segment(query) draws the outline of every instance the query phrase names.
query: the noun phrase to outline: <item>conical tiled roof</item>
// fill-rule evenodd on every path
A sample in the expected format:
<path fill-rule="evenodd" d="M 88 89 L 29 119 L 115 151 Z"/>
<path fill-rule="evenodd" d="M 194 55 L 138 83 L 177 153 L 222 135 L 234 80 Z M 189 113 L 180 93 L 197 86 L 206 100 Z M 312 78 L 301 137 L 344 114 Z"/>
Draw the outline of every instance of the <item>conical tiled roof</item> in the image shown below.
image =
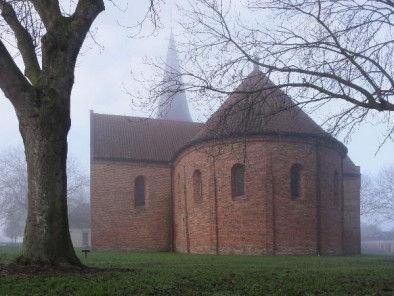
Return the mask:
<path fill-rule="evenodd" d="M 249 75 L 229 97 L 224 103 L 208 120 L 205 126 L 194 138 L 195 141 L 233 137 L 240 137 L 248 135 L 268 134 L 291 135 L 310 135 L 327 137 L 332 140 L 336 141 L 316 123 L 281 90 L 272 83 L 266 75 L 256 68 Z"/>

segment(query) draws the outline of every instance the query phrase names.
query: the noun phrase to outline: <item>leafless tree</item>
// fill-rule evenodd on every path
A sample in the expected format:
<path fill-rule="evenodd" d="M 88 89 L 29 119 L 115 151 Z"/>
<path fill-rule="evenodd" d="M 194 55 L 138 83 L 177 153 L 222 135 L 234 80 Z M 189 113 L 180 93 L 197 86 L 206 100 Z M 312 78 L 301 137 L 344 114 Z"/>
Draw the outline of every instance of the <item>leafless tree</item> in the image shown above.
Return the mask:
<path fill-rule="evenodd" d="M 25 160 L 23 150 L 11 149 L 0 154 L 0 225 L 2 225 L 5 235 L 15 241 L 22 236 L 25 226 L 27 207 L 27 177 Z"/>
<path fill-rule="evenodd" d="M 361 179 L 360 200 L 360 213 L 362 217 L 366 218 L 374 215 L 375 212 L 380 208 L 378 204 L 376 204 L 376 202 L 374 198 L 375 196 L 375 190 L 376 190 L 373 178 L 369 175 L 365 174 L 363 174 Z"/>
<path fill-rule="evenodd" d="M 0 89 L 13 105 L 19 122 L 19 127 L 24 143 L 27 163 L 28 189 L 28 206 L 27 220 L 22 252 L 17 261 L 25 263 L 46 264 L 54 265 L 61 264 L 81 265 L 73 249 L 68 229 L 66 193 L 67 185 L 66 173 L 67 137 L 71 122 L 70 115 L 70 97 L 74 79 L 74 69 L 80 50 L 93 23 L 98 15 L 105 9 L 104 0 L 86 0 L 70 1 L 48 0 L 0 0 Z M 148 17 L 157 22 L 157 5 L 161 0 L 148 0 L 146 4 L 149 10 Z M 116 4 L 115 0 L 108 0 L 107 3 Z"/>
<path fill-rule="evenodd" d="M 23 149 L 17 148 L 11 148 L 0 153 L 0 225 L 4 225 L 4 231 L 7 236 L 13 239 L 23 236 L 27 214 L 27 190 L 28 186 L 27 181 L 27 171 L 26 162 Z M 70 213 L 76 210 L 81 204 L 88 203 L 88 190 L 89 186 L 88 177 L 80 171 L 78 162 L 73 158 L 69 157 L 67 163 L 68 189 L 67 187 L 68 203 L 68 208 Z"/>
<path fill-rule="evenodd" d="M 15 212 L 11 212 L 7 214 L 4 227 L 4 231 L 3 231 L 6 236 L 11 239 L 13 243 L 17 243 L 18 239 L 23 236 L 24 226 L 24 220 L 25 216 L 19 215 L 17 215 L 21 213 Z"/>
<path fill-rule="evenodd" d="M 312 112 L 324 106 L 324 123 L 327 130 L 335 135 L 342 132 L 345 137 L 349 135 L 362 123 L 370 121 L 375 124 L 382 123 L 387 126 L 387 132 L 382 137 L 382 144 L 391 138 L 394 128 L 392 117 L 394 106 L 393 47 L 394 43 L 393 34 L 394 1 L 389 0 L 273 0 L 226 1 L 220 0 L 197 0 L 180 7 L 182 17 L 180 23 L 183 29 L 179 37 L 178 49 L 182 57 L 183 67 L 179 74 L 184 79 L 184 85 L 179 91 L 187 90 L 200 105 L 217 106 L 212 102 L 212 98 L 222 99 L 234 91 L 235 87 L 246 75 L 245 71 L 250 71 L 250 64 L 257 66 L 275 83 L 277 87 L 292 97 L 296 104 Z M 149 81 L 148 99 L 156 103 L 163 92 L 173 91 L 174 87 L 167 87 L 157 76 L 153 81 Z M 163 70 L 162 64 L 149 59 L 148 63 Z M 256 92 L 265 90 L 252 90 Z"/>
<path fill-rule="evenodd" d="M 380 228 L 379 225 L 373 224 L 362 224 L 361 227 L 361 239 L 362 241 L 387 240 L 392 240 L 394 236 L 394 228 L 388 231 L 385 231 Z"/>
<path fill-rule="evenodd" d="M 375 177 L 363 176 L 361 190 L 361 215 L 368 221 L 374 223 L 382 223 L 394 221 L 394 166 L 393 166 L 382 169 Z"/>

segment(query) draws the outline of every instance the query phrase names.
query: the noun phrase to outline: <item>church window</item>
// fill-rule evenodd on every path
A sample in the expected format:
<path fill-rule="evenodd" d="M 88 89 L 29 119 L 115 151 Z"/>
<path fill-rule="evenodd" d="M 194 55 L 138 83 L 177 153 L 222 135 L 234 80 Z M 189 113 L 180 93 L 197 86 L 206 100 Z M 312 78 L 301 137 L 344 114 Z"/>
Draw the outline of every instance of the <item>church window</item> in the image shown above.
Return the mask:
<path fill-rule="evenodd" d="M 235 164 L 232 168 L 231 175 L 232 195 L 233 197 L 237 197 L 241 196 L 245 194 L 245 166 L 241 164 Z"/>
<path fill-rule="evenodd" d="M 299 164 L 293 164 L 290 171 L 290 187 L 291 195 L 292 199 L 297 199 L 301 197 L 301 180 L 302 166 Z"/>
<path fill-rule="evenodd" d="M 193 191 L 194 201 L 197 202 L 201 201 L 202 199 L 202 178 L 201 171 L 199 170 L 195 170 L 193 174 Z"/>
<path fill-rule="evenodd" d="M 136 176 L 134 187 L 134 196 L 135 206 L 137 207 L 141 207 L 145 206 L 145 178 L 142 176 L 138 176 L 137 178 Z"/>

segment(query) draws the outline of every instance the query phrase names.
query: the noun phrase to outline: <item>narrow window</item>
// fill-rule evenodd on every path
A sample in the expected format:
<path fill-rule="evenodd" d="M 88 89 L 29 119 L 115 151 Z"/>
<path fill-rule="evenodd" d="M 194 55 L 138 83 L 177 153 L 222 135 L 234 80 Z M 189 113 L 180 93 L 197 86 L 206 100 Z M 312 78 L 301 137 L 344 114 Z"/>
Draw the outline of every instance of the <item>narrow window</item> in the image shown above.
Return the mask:
<path fill-rule="evenodd" d="M 134 194 L 135 206 L 137 207 L 141 207 L 145 206 L 145 178 L 142 176 L 138 176 L 135 180 L 134 190 Z"/>
<path fill-rule="evenodd" d="M 335 171 L 334 174 L 333 186 L 334 194 L 334 204 L 336 207 L 339 203 L 339 176 L 337 171 Z"/>
<path fill-rule="evenodd" d="M 200 202 L 202 199 L 202 178 L 200 170 L 195 170 L 193 174 L 193 191 L 194 201 L 196 202 Z"/>
<path fill-rule="evenodd" d="M 301 176 L 302 166 L 298 164 L 293 164 L 290 171 L 290 185 L 291 195 L 292 199 L 296 199 L 300 198 L 301 194 Z"/>
<path fill-rule="evenodd" d="M 233 198 L 234 197 L 238 197 L 244 195 L 245 183 L 245 166 L 241 164 L 237 164 L 232 167 L 231 177 L 232 193 Z"/>

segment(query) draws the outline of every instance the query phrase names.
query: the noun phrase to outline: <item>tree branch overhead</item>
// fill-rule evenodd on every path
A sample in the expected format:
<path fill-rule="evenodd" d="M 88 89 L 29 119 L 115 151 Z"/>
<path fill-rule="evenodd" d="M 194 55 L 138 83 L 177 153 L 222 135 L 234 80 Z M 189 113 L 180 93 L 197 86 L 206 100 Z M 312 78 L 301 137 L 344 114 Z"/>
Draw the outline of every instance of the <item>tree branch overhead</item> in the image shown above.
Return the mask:
<path fill-rule="evenodd" d="M 25 76 L 29 79 L 32 84 L 38 84 L 40 80 L 41 72 L 38 60 L 36 55 L 35 48 L 32 37 L 28 31 L 21 23 L 18 19 L 17 15 L 14 9 L 10 3 L 6 3 L 5 1 L 0 1 L 1 9 L 1 15 L 6 22 L 12 30 L 14 34 L 17 41 L 17 46 L 20 52 L 24 62 L 25 66 Z"/>

